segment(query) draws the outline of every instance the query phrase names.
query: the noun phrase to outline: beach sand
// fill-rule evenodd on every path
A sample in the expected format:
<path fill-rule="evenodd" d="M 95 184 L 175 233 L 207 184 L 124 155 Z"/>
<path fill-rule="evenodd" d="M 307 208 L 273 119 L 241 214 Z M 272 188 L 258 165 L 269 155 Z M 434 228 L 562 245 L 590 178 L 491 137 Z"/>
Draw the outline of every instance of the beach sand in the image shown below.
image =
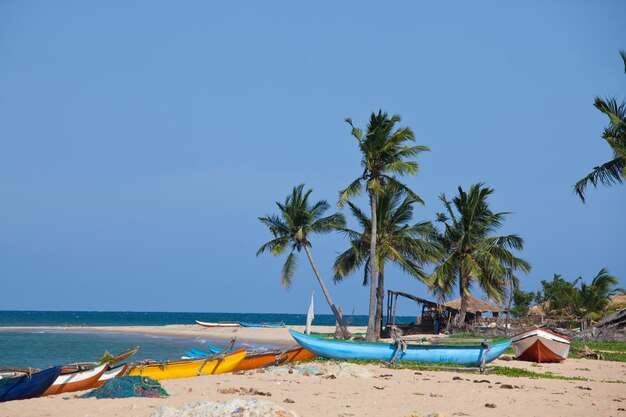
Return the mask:
<path fill-rule="evenodd" d="M 381 365 L 348 365 L 359 370 L 359 377 L 346 372 L 338 372 L 337 377 L 272 371 L 251 371 L 241 374 L 231 374 L 162 381 L 163 387 L 172 395 L 165 399 L 132 398 L 128 399 L 76 399 L 74 393 L 0 404 L 0 416 L 22 417 L 35 416 L 65 417 L 134 416 L 149 417 L 161 407 L 181 408 L 188 404 L 206 401 L 224 401 L 232 399 L 257 399 L 271 402 L 301 416 L 425 416 L 436 413 L 446 416 L 538 416 L 546 417 L 569 416 L 626 416 L 626 363 L 602 361 L 570 359 L 560 364 L 535 364 L 497 359 L 492 365 L 522 368 L 542 373 L 550 372 L 556 375 L 586 377 L 589 381 L 519 378 L 502 376 L 442 371 L 418 371 L 387 368 Z M 288 345 L 293 343 L 286 329 L 208 329 L 197 326 L 164 326 L 160 327 L 104 328 L 68 328 L 67 331 L 125 331 L 142 333 L 225 339 L 237 335 L 238 341 Z M 332 373 L 339 365 L 330 362 L 312 364 L 326 368 Z M 315 331 L 329 331 L 333 328 L 317 327 Z M 251 390 L 272 395 L 249 394 Z M 363 331 L 361 327 L 351 331 Z"/>

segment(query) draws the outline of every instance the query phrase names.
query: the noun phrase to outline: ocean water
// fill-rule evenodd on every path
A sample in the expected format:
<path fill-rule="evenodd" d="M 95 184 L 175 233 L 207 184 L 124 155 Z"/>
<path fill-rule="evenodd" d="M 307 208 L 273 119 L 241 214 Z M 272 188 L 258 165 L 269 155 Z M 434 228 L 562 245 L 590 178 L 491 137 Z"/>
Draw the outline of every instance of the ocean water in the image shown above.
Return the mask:
<path fill-rule="evenodd" d="M 0 327 L 5 326 L 156 326 L 174 324 L 195 324 L 195 320 L 208 322 L 229 321 L 237 321 L 258 323 L 269 322 L 283 322 L 287 325 L 304 325 L 306 321 L 306 314 L 272 314 L 250 313 L 190 313 L 168 312 L 110 312 L 88 311 L 0 311 Z M 333 315 L 315 315 L 314 325 L 334 325 L 335 321 Z M 367 325 L 367 316 L 353 315 L 344 317 L 351 325 Z"/>
<path fill-rule="evenodd" d="M 195 320 L 211 322 L 226 321 L 240 321 L 260 323 L 269 322 L 283 322 L 287 325 L 304 325 L 307 317 L 301 314 L 217 313 L 132 312 L 84 312 L 0 311 L 0 367 L 25 367 L 42 368 L 54 365 L 85 361 L 94 361 L 101 357 L 105 350 L 115 354 L 132 347 L 140 346 L 140 351 L 131 359 L 178 360 L 185 350 L 193 347 L 203 349 L 207 344 L 225 347 L 228 341 L 198 338 L 159 336 L 129 333 L 99 332 L 64 332 L 60 330 L 2 330 L 2 327 L 19 326 L 156 326 L 172 324 L 195 324 Z M 315 315 L 314 325 L 334 325 L 334 317 L 330 315 Z M 353 325 L 367 325 L 367 316 L 345 316 L 346 320 Z M 412 322 L 414 317 L 400 317 L 398 322 Z M 238 343 L 236 347 L 254 346 L 245 343 Z"/>

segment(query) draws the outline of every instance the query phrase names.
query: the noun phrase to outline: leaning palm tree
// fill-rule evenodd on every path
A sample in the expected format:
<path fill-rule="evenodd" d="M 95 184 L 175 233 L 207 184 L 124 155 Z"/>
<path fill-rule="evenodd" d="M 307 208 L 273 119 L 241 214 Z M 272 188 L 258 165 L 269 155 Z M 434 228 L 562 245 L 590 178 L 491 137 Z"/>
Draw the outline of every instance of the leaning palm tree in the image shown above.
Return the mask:
<path fill-rule="evenodd" d="M 375 335 L 380 335 L 383 311 L 385 266 L 386 260 L 395 263 L 405 272 L 425 283 L 428 275 L 423 269 L 424 264 L 438 260 L 439 250 L 438 244 L 431 239 L 434 234 L 434 228 L 431 222 L 420 222 L 409 226 L 412 217 L 415 200 L 396 187 L 391 186 L 381 195 L 377 196 L 377 212 L 376 216 L 378 221 L 376 251 L 379 270 L 377 288 Z M 348 202 L 351 212 L 356 219 L 362 231 L 348 229 L 344 230 L 350 240 L 350 247 L 338 256 L 333 267 L 335 282 L 340 281 L 363 267 L 364 271 L 363 285 L 369 285 L 369 249 L 371 234 L 371 219 L 352 203 Z"/>
<path fill-rule="evenodd" d="M 332 231 L 345 228 L 345 217 L 340 213 L 336 213 L 329 216 L 323 217 L 324 213 L 328 210 L 329 205 L 326 201 L 322 200 L 310 205 L 308 199 L 313 189 L 303 192 L 304 184 L 293 188 L 291 195 L 287 196 L 283 204 L 276 202 L 281 215 L 267 215 L 258 219 L 268 227 L 274 238 L 260 247 L 257 252 L 257 256 L 266 251 L 270 251 L 275 257 L 290 250 L 282 269 L 281 280 L 283 287 L 290 288 L 297 263 L 297 253 L 304 250 L 306 254 L 324 295 L 338 324 L 342 337 L 349 338 L 350 334 L 344 325 L 340 314 L 334 303 L 310 252 L 311 244 L 309 240 L 309 235 L 328 233 Z"/>
<path fill-rule="evenodd" d="M 444 229 L 439 235 L 439 239 L 444 249 L 444 254 L 431 276 L 430 290 L 443 300 L 453 293 L 456 284 L 461 297 L 460 311 L 456 318 L 456 324 L 460 326 L 464 323 L 472 283 L 476 282 L 488 297 L 498 302 L 502 302 L 506 295 L 506 289 L 512 279 L 508 269 L 529 272 L 531 266 L 528 262 L 513 255 L 510 249 L 523 250 L 523 239 L 516 235 L 492 236 L 493 232 L 500 228 L 507 212 L 494 213 L 489 207 L 487 200 L 494 190 L 479 183 L 471 186 L 468 194 L 459 186 L 457 195 L 450 202 L 443 193 L 440 197 L 447 213 L 437 213 L 437 221 L 443 224 Z"/>
<path fill-rule="evenodd" d="M 622 183 L 626 178 L 626 102 L 619 103 L 614 99 L 603 99 L 596 97 L 594 104 L 596 108 L 609 117 L 610 123 L 604 130 L 602 137 L 608 144 L 613 152 L 613 159 L 601 165 L 594 167 L 591 173 L 590 173 L 575 184 L 574 190 L 583 202 L 585 201 L 585 193 L 586 187 L 590 184 L 595 187 L 599 184 L 609 186 L 618 183 Z M 623 59 L 626 71 L 626 52 L 622 50 L 620 54 Z"/>
<path fill-rule="evenodd" d="M 610 297 L 618 293 L 624 293 L 625 289 L 614 287 L 619 284 L 619 279 L 610 275 L 606 268 L 602 268 L 593 279 L 590 285 L 581 284 L 580 293 L 580 303 L 582 316 L 587 322 L 600 319 L 606 312 L 610 301 Z"/>
<path fill-rule="evenodd" d="M 361 164 L 364 172 L 347 187 L 339 193 L 338 205 L 342 207 L 350 198 L 360 195 L 364 185 L 369 197 L 371 212 L 371 221 L 370 254 L 376 254 L 377 218 L 376 197 L 384 193 L 385 186 L 392 184 L 403 190 L 417 202 L 423 204 L 422 199 L 408 187 L 397 180 L 395 175 L 416 175 L 418 171 L 418 164 L 411 159 L 421 152 L 429 150 L 426 146 L 410 146 L 409 143 L 415 141 L 414 133 L 407 127 L 396 128 L 396 124 L 401 120 L 397 114 L 391 117 L 379 110 L 378 114 L 372 113 L 365 133 L 360 129 L 354 126 L 351 119 L 347 117 L 346 121 L 352 128 L 351 133 L 357 140 L 362 155 Z M 376 316 L 376 288 L 378 269 L 377 256 L 370 256 L 370 290 L 368 324 L 365 339 L 369 341 L 376 340 L 375 326 Z"/>

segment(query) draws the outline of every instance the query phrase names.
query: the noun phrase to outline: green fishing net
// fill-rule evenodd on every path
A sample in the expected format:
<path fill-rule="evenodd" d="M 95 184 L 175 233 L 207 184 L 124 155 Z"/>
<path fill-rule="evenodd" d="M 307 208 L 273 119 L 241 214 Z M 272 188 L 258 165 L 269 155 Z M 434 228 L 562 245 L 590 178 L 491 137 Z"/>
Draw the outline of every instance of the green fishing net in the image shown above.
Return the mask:
<path fill-rule="evenodd" d="M 151 398 L 163 398 L 169 396 L 166 390 L 162 388 L 158 381 L 148 377 L 132 376 L 121 376 L 108 381 L 99 388 L 93 390 L 80 396 L 82 398 L 90 398 L 94 397 L 99 399 L 106 398 L 150 397 Z"/>

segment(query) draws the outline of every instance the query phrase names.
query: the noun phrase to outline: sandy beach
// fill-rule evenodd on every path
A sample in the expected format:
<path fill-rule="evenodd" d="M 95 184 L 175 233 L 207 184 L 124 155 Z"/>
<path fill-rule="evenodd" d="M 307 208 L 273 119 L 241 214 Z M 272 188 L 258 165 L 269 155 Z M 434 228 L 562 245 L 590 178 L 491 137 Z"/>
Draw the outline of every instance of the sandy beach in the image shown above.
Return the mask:
<path fill-rule="evenodd" d="M 20 417 L 25 416 L 72 417 L 127 416 L 147 417 L 164 413 L 162 406 L 180 409 L 186 405 L 206 401 L 222 402 L 235 399 L 268 401 L 300 416 L 425 416 L 438 413 L 443 416 L 617 416 L 626 415 L 626 363 L 572 359 L 560 364 L 535 364 L 497 359 L 492 365 L 520 368 L 567 377 L 584 377 L 589 381 L 526 378 L 444 371 L 421 371 L 387 368 L 381 365 L 348 365 L 331 362 L 311 362 L 309 372 L 288 372 L 287 368 L 162 381 L 162 385 L 171 395 L 165 399 L 132 398 L 128 399 L 76 399 L 74 393 L 0 404 L 0 416 Z M 236 335 L 239 341 L 288 345 L 293 343 L 286 329 L 252 329 L 236 328 L 208 329 L 197 326 L 179 326 L 47 328 L 70 331 L 111 331 L 228 339 Z M 329 327 L 317 327 L 315 331 L 330 331 Z"/>

